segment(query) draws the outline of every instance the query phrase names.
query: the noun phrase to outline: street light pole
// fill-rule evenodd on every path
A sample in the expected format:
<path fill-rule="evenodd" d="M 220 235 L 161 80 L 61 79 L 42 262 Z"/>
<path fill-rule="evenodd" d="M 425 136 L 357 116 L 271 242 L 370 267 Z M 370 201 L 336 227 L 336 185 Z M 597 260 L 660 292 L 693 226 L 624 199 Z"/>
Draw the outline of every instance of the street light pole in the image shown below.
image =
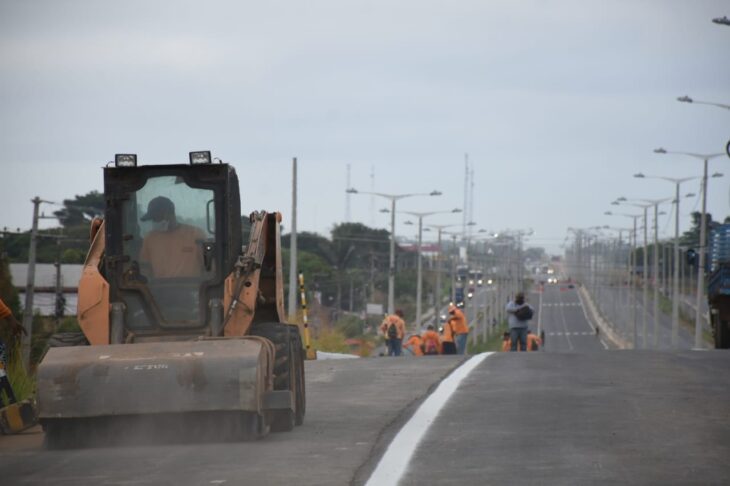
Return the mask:
<path fill-rule="evenodd" d="M 434 325 L 438 328 L 441 300 L 441 289 L 442 255 L 443 251 L 442 244 L 442 233 L 445 228 L 451 227 L 457 225 L 428 225 L 431 227 L 437 229 L 438 233 L 437 241 L 438 249 L 438 254 L 436 262 L 436 284 L 434 292 Z"/>
<path fill-rule="evenodd" d="M 354 188 L 348 188 L 346 192 L 352 194 L 356 194 L 373 195 L 385 198 L 391 201 L 391 230 L 390 253 L 389 263 L 388 286 L 388 314 L 393 314 L 395 310 L 394 299 L 395 269 L 395 224 L 396 202 L 401 199 L 417 196 L 439 196 L 443 193 L 435 190 L 430 193 L 393 194 L 373 192 L 359 191 Z"/>
<path fill-rule="evenodd" d="M 704 289 L 705 283 L 704 268 L 706 256 L 706 206 L 708 175 L 708 163 L 711 159 L 725 155 L 724 153 L 702 154 L 683 152 L 668 151 L 662 148 L 657 148 L 654 153 L 667 154 L 675 154 L 688 156 L 703 161 L 703 174 L 701 186 L 702 196 L 702 208 L 700 226 L 699 257 L 698 268 L 697 287 L 695 317 L 695 331 L 694 348 L 702 349 L 702 309 L 704 302 Z M 677 220 L 679 217 L 679 188 L 677 188 Z M 678 239 L 675 248 L 675 257 L 679 259 Z M 678 270 L 675 262 L 675 281 L 678 277 Z"/>
<path fill-rule="evenodd" d="M 417 284 L 416 307 L 416 329 L 420 328 L 422 315 L 422 243 L 423 221 L 424 218 L 435 214 L 452 213 L 459 213 L 463 210 L 457 208 L 450 211 L 417 212 L 404 211 L 403 213 L 418 217 L 418 235 L 417 258 Z"/>
<path fill-rule="evenodd" d="M 679 268 L 677 264 L 679 260 L 679 225 L 680 203 L 680 187 L 681 183 L 698 178 L 694 177 L 675 178 L 656 176 L 649 176 L 642 173 L 638 173 L 633 176 L 636 178 L 648 178 L 665 180 L 675 184 L 675 226 L 674 249 L 673 270 L 672 325 L 671 346 L 676 349 L 678 346 L 679 324 L 679 312 L 678 308 L 679 300 Z M 656 149 L 655 153 L 667 153 L 662 149 Z"/>
<path fill-rule="evenodd" d="M 642 200 L 653 205 L 654 209 L 654 225 L 653 229 L 654 233 L 653 244 L 654 249 L 652 274 L 653 286 L 653 300 L 654 334 L 654 348 L 658 350 L 659 342 L 659 310 L 658 273 L 658 262 L 659 258 L 658 251 L 658 208 L 659 204 L 669 201 L 670 197 L 665 199 L 653 199 L 655 200 L 646 199 Z"/>

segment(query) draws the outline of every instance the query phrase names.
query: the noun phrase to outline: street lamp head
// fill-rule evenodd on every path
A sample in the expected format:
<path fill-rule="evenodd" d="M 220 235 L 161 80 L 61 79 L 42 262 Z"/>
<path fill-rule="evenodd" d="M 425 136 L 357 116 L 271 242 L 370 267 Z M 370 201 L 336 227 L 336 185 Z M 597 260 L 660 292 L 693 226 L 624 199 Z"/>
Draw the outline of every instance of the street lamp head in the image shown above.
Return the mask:
<path fill-rule="evenodd" d="M 612 205 L 614 205 L 617 206 L 621 204 L 617 201 L 613 201 L 611 204 Z"/>
<path fill-rule="evenodd" d="M 413 225 L 414 223 L 412 221 L 408 220 L 403 223 L 406 225 Z"/>
<path fill-rule="evenodd" d="M 654 153 L 661 154 L 666 154 L 667 152 L 667 150 L 661 147 L 659 148 L 654 149 Z"/>
<path fill-rule="evenodd" d="M 452 210 L 451 213 L 460 213 L 463 211 L 459 208 L 456 208 Z"/>
<path fill-rule="evenodd" d="M 723 174 L 718 172 L 714 172 L 716 173 L 713 173 L 711 177 L 716 178 L 723 177 Z"/>
<path fill-rule="evenodd" d="M 604 215 L 612 215 L 614 214 L 610 211 L 606 211 L 605 213 L 604 211 Z"/>
<path fill-rule="evenodd" d="M 656 214 L 660 215 L 665 215 L 667 214 L 666 211 L 661 211 Z"/>
<path fill-rule="evenodd" d="M 438 191 L 439 190 L 435 190 L 428 194 L 431 196 L 438 196 L 442 195 L 442 192 Z"/>
<path fill-rule="evenodd" d="M 616 199 L 616 201 L 621 202 L 626 202 L 627 200 L 627 198 L 625 197 L 620 197 Z"/>
<path fill-rule="evenodd" d="M 354 188 L 348 188 L 346 191 L 346 193 L 355 194 L 359 192 Z"/>
<path fill-rule="evenodd" d="M 642 173 L 637 173 L 632 176 L 635 178 L 645 178 L 646 176 Z"/>
<path fill-rule="evenodd" d="M 476 226 L 477 224 L 476 222 L 472 221 L 471 221 L 467 223 L 467 226 Z"/>
<path fill-rule="evenodd" d="M 390 213 L 390 210 L 386 208 L 383 208 L 378 211 L 381 213 Z"/>
<path fill-rule="evenodd" d="M 693 102 L 692 98 L 687 95 L 679 97 L 676 99 L 680 102 L 692 103 Z"/>

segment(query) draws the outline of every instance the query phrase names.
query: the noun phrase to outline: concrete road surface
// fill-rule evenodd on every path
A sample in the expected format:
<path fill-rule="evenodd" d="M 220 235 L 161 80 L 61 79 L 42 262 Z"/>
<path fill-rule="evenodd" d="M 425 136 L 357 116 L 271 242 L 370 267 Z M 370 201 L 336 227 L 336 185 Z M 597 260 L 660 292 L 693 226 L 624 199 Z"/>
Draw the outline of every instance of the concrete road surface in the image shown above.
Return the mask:
<path fill-rule="evenodd" d="M 404 449 L 388 456 L 400 461 L 405 475 L 396 477 L 404 484 L 723 484 L 730 475 L 730 383 L 727 379 L 730 352 L 683 352 L 603 351 L 593 352 L 496 353 L 485 358 L 462 380 L 443 407 L 434 409 L 435 419 L 423 426 L 423 441 L 414 443 L 412 459 Z M 375 471 L 388 447 L 434 397 L 446 386 L 456 381 L 465 359 L 458 357 L 428 357 L 420 358 L 378 358 L 307 362 L 308 411 L 305 424 L 290 433 L 273 434 L 258 442 L 130 446 L 58 451 L 44 451 L 40 432 L 11 437 L 0 436 L 0 483 L 10 485 L 277 485 L 281 484 L 330 485 L 364 484 Z"/>
<path fill-rule="evenodd" d="M 592 352 L 603 351 L 609 348 L 610 344 L 601 336 L 596 334 L 595 326 L 588 318 L 578 293 L 577 287 L 571 289 L 568 285 L 554 284 L 548 284 L 543 287 L 542 295 L 535 293 L 531 294 L 531 305 L 537 308 L 542 329 L 545 334 L 544 350 L 550 352 Z M 531 324 L 531 330 L 535 333 L 537 323 Z"/>

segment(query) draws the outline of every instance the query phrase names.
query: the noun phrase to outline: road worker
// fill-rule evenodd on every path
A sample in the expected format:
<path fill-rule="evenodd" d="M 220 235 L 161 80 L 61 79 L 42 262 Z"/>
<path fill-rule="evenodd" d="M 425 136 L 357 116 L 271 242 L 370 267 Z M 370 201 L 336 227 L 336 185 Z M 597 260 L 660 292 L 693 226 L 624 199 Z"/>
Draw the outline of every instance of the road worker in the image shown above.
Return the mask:
<path fill-rule="evenodd" d="M 439 338 L 439 334 L 435 330 L 434 325 L 428 325 L 426 330 L 421 336 L 423 344 L 423 351 L 425 355 L 436 355 L 441 354 L 441 343 Z"/>
<path fill-rule="evenodd" d="M 511 348 L 510 332 L 508 331 L 507 331 L 503 333 L 503 334 L 502 348 L 500 349 L 504 352 L 509 352 Z"/>
<path fill-rule="evenodd" d="M 408 351 L 414 356 L 424 356 L 423 347 L 423 341 L 420 335 L 414 334 L 409 337 L 403 345 L 404 348 Z"/>
<path fill-rule="evenodd" d="M 463 312 L 459 308 L 452 304 L 448 308 L 449 316 L 448 321 L 452 324 L 452 328 L 454 332 L 454 338 L 458 354 L 465 354 L 469 329 L 466 317 Z"/>
<path fill-rule="evenodd" d="M 454 339 L 455 334 L 454 332 L 453 325 L 451 320 L 447 320 L 444 324 L 442 329 L 441 342 L 441 346 L 442 354 L 446 355 L 451 354 L 457 354 L 457 350 Z"/>
<path fill-rule="evenodd" d="M 529 330 L 527 332 L 527 351 L 538 351 L 542 344 L 540 338 Z"/>
<path fill-rule="evenodd" d="M 388 351 L 388 356 L 400 356 L 402 349 L 402 342 L 405 335 L 405 323 L 403 319 L 403 310 L 397 309 L 394 314 L 386 316 L 381 325 L 380 329 L 385 338 Z"/>

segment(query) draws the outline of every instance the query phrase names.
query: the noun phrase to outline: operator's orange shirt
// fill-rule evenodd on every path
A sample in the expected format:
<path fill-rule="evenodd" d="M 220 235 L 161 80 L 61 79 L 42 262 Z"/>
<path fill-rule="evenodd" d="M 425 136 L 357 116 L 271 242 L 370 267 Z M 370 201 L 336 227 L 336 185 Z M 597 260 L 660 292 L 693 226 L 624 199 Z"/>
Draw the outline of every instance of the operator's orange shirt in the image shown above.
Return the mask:
<path fill-rule="evenodd" d="M 454 311 L 453 317 L 452 315 L 449 320 L 452 322 L 453 328 L 455 334 L 468 334 L 469 330 L 467 320 L 464 314 L 461 310 L 457 308 Z"/>
<path fill-rule="evenodd" d="M 203 270 L 203 260 L 202 249 L 198 242 L 204 239 L 204 234 L 199 228 L 184 224 L 178 224 L 174 229 L 167 231 L 153 230 L 144 238 L 140 255 L 140 261 L 149 264 L 152 270 L 152 276 L 156 278 L 199 277 Z"/>
<path fill-rule="evenodd" d="M 421 347 L 423 342 L 420 336 L 417 335 L 413 335 L 405 342 L 404 347 L 408 349 L 416 356 L 423 356 L 423 351 Z"/>
<path fill-rule="evenodd" d="M 0 319 L 3 319 L 10 316 L 11 315 L 11 311 L 7 305 L 0 298 Z"/>

